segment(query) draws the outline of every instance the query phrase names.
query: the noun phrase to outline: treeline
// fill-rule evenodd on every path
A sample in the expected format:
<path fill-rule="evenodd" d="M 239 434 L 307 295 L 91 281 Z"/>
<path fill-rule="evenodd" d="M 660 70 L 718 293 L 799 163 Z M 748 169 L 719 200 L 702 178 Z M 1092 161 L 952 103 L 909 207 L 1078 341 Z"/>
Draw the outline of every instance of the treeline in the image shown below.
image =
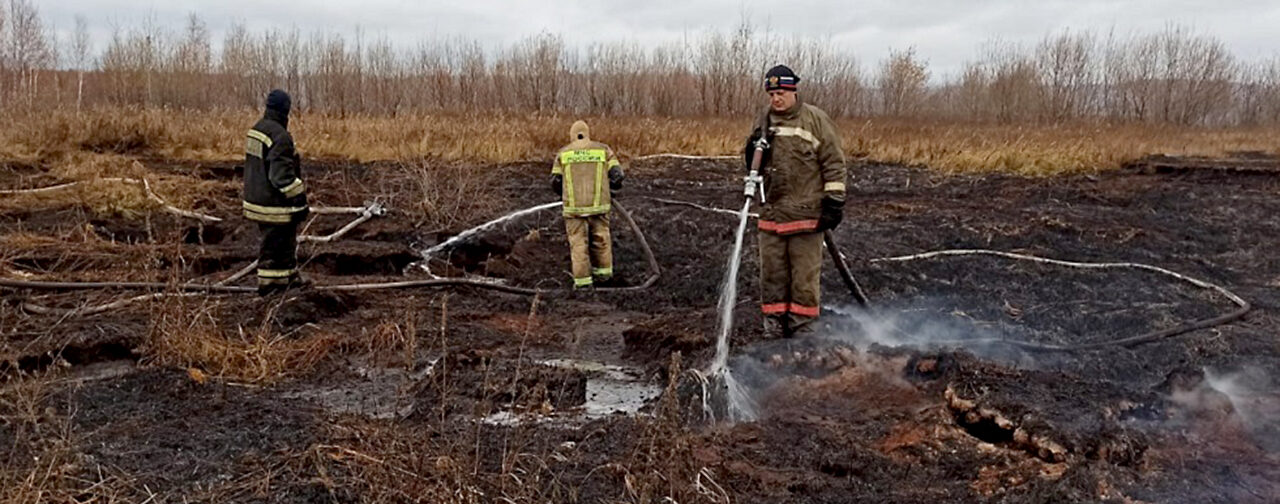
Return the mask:
<path fill-rule="evenodd" d="M 1280 60 L 1242 62 L 1217 38 L 1175 26 L 1156 33 L 1127 36 L 1069 31 L 1050 34 L 1031 47 L 990 42 L 959 74 L 939 79 L 913 49 L 896 50 L 866 67 L 854 54 L 833 48 L 825 38 L 782 38 L 759 32 L 747 22 L 731 33 L 707 32 L 688 41 L 648 47 L 629 42 L 596 43 L 584 48 L 568 47 L 561 36 L 543 33 L 495 50 L 470 39 L 431 39 L 407 47 L 376 36 L 277 29 L 253 33 L 240 24 L 225 32 L 217 51 L 207 24 L 195 13 L 178 30 L 149 23 L 117 29 L 105 47 L 93 47 L 88 36 L 89 21 L 79 16 L 71 34 L 57 38 L 44 23 L 31 0 L 9 0 L 0 17 L 0 97 L 6 110 L 122 106 L 197 109 L 256 107 L 269 87 L 290 89 L 300 110 L 334 114 L 470 113 L 713 116 L 751 114 L 761 103 L 759 76 L 773 63 L 787 62 L 803 77 L 802 93 L 837 117 L 883 116 L 1011 123 L 1053 123 L 1085 119 L 1191 125 L 1280 124 Z"/>

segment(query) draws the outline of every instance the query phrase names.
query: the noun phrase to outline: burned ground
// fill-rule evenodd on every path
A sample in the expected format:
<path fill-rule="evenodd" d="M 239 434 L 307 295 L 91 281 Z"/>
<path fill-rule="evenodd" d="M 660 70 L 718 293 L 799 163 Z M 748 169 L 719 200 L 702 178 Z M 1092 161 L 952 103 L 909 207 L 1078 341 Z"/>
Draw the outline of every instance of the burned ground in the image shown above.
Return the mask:
<path fill-rule="evenodd" d="M 571 294 L 563 223 L 551 210 L 497 226 L 428 263 L 431 274 L 485 276 L 547 292 L 535 298 L 476 289 L 312 293 L 265 300 L 238 294 L 156 298 L 95 315 L 39 314 L 23 304 L 73 310 L 136 295 L 130 292 L 1 290 L 0 447 L 10 460 L 0 478 L 7 499 L 42 484 L 47 496 L 175 501 L 467 501 L 690 502 L 923 502 L 1271 502 L 1280 492 L 1277 388 L 1266 379 L 1280 372 L 1277 328 L 1280 179 L 1266 170 L 1131 170 L 1070 177 L 950 176 L 918 168 L 865 164 L 855 167 L 845 223 L 835 234 L 873 303 L 872 312 L 858 311 L 830 267 L 822 278 L 828 321 L 812 340 L 759 341 L 754 253 L 745 254 L 732 341 L 736 373 L 756 387 L 760 420 L 735 425 L 707 424 L 678 392 L 692 369 L 705 369 L 712 355 L 716 302 L 736 218 L 654 199 L 678 200 L 732 210 L 742 203 L 733 161 L 636 161 L 619 196 L 651 243 L 663 276 L 648 290 Z M 219 281 L 256 258 L 256 226 L 239 217 L 234 167 L 144 160 L 150 174 L 214 181 L 223 197 L 198 199 L 195 208 L 227 219 L 205 225 L 167 213 L 101 215 L 73 201 L 6 203 L 0 216 L 1 260 L 7 277 L 50 280 Z M 467 167 L 485 173 L 485 191 L 467 193 L 447 220 L 423 207 L 432 187 L 458 188 L 405 164 L 311 164 L 308 181 L 315 206 L 356 206 L 377 199 L 393 210 L 334 242 L 301 245 L 302 268 L 320 285 L 424 279 L 417 252 L 494 217 L 552 200 L 541 163 Z M 991 257 L 954 257 L 904 262 L 873 262 L 869 259 L 955 248 L 991 249 L 1081 261 L 1148 263 L 1225 286 L 1255 306 L 1244 320 L 1138 346 L 1038 353 L 988 339 L 1069 345 L 1118 339 L 1224 313 L 1234 307 L 1222 296 L 1166 276 L 1139 270 L 1084 270 Z M 594 382 L 618 373 L 666 395 L 628 414 L 588 414 Z M 620 285 L 639 285 L 649 274 L 635 236 L 616 216 L 613 225 Z M 38 165 L 0 167 L 0 190 L 63 183 Z M 323 236 L 344 226 L 353 216 L 316 216 L 304 233 Z M 552 359 L 571 359 L 591 366 L 552 365 Z"/>

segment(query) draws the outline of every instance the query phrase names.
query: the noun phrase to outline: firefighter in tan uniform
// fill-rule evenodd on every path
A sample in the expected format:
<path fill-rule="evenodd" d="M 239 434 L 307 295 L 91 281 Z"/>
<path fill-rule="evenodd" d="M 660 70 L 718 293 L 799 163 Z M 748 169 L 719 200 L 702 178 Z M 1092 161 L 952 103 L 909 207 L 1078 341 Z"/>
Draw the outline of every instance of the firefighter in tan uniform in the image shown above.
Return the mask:
<path fill-rule="evenodd" d="M 612 149 L 608 145 L 590 140 L 588 125 L 581 120 L 571 126 L 569 144 L 560 149 L 553 163 L 551 186 L 562 197 L 563 211 L 571 254 L 574 288 L 592 287 L 597 281 L 606 283 L 614 274 L 609 226 L 609 214 L 611 207 L 611 191 L 620 189 L 624 178 L 623 170 Z"/>
<path fill-rule="evenodd" d="M 769 145 L 762 167 L 765 195 L 758 222 L 761 272 L 760 285 L 765 334 L 769 337 L 788 337 L 810 329 L 820 313 L 820 279 L 824 231 L 833 229 L 841 222 L 845 199 L 847 170 L 839 136 L 831 119 L 819 108 L 802 102 L 797 93 L 798 77 L 786 65 L 769 69 L 765 77 L 765 88 L 770 97 L 770 109 L 761 116 L 747 144 L 748 165 L 757 139 L 764 134 Z"/>

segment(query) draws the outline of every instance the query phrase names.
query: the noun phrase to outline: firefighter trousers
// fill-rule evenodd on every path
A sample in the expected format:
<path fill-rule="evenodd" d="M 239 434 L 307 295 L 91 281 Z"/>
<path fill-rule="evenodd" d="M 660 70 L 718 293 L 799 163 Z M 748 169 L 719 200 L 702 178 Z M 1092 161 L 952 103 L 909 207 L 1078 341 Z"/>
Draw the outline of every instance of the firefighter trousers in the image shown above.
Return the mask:
<path fill-rule="evenodd" d="M 594 279 L 607 280 L 613 276 L 613 265 L 609 224 L 609 217 L 607 213 L 582 217 L 565 216 L 566 231 L 570 247 L 572 270 L 575 288 L 591 286 Z"/>
<path fill-rule="evenodd" d="M 281 290 L 298 279 L 296 251 L 297 245 L 297 235 L 299 223 L 295 222 L 280 224 L 258 222 L 262 238 L 257 272 L 259 293 L 265 293 L 275 290 Z"/>
<path fill-rule="evenodd" d="M 760 261 L 760 287 L 763 315 L 775 318 L 788 334 L 817 319 L 820 312 L 820 279 L 823 244 L 823 233 L 817 232 L 783 235 L 763 231 L 759 233 Z"/>

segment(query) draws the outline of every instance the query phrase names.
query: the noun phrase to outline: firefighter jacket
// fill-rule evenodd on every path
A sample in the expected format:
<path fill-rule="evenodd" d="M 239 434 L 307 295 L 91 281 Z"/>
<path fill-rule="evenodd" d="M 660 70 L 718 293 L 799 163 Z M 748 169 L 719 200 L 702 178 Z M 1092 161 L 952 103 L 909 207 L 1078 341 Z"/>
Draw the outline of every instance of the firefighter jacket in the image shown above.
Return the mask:
<path fill-rule="evenodd" d="M 616 170 L 619 174 L 622 168 L 614 152 L 608 145 L 593 141 L 588 137 L 585 123 L 577 122 L 571 131 L 571 142 L 559 150 L 553 163 L 552 174 L 562 176 L 563 215 L 570 217 L 580 217 L 610 213 L 611 205 L 611 194 L 609 186 L 609 173 Z"/>
<path fill-rule="evenodd" d="M 247 133 L 246 160 L 244 167 L 244 215 L 251 220 L 267 223 L 281 224 L 300 221 L 305 218 L 309 211 L 305 185 L 301 178 L 300 158 L 295 149 L 291 135 L 286 129 L 287 116 L 271 110 Z"/>
<path fill-rule="evenodd" d="M 760 230 L 781 235 L 817 231 L 823 197 L 827 197 L 843 202 L 845 197 L 847 170 L 839 136 L 832 120 L 819 108 L 797 100 L 795 106 L 784 112 L 770 111 L 763 115 L 753 136 L 758 136 L 761 129 L 767 129 L 771 145 L 768 161 L 763 170 L 765 197 L 758 226 Z"/>

